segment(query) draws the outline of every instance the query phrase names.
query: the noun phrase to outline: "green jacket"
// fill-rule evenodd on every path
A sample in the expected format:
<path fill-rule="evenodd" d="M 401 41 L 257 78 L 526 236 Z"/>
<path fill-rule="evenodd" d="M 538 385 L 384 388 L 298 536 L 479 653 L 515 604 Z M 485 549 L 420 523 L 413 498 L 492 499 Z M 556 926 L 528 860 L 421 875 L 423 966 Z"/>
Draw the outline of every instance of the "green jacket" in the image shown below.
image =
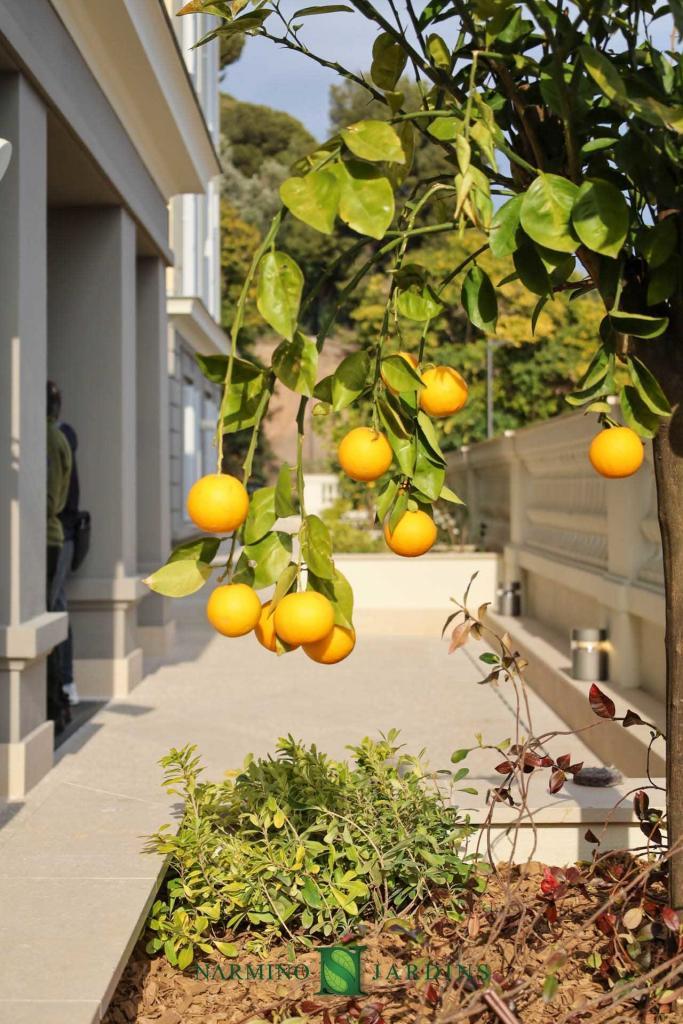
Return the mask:
<path fill-rule="evenodd" d="M 72 456 L 69 443 L 54 419 L 48 417 L 47 424 L 47 545 L 61 547 L 64 541 L 63 528 L 58 516 L 64 507 L 67 498 L 72 466 Z"/>

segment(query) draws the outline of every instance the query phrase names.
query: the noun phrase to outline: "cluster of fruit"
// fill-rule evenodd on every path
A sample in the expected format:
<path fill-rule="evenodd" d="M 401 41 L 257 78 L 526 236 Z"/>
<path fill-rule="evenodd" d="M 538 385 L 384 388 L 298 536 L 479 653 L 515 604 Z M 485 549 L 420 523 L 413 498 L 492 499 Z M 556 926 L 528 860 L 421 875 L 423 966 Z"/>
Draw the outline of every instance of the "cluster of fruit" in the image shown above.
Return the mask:
<path fill-rule="evenodd" d="M 353 481 L 373 483 L 387 472 L 393 460 L 392 448 L 384 434 L 369 427 L 358 427 L 346 434 L 338 446 L 338 458 L 342 469 Z M 418 401 L 419 408 L 432 418 L 441 418 L 453 415 L 463 408 L 467 400 L 468 390 L 466 382 L 456 370 L 447 366 L 434 366 L 420 374 L 424 386 L 419 390 Z M 406 510 L 392 530 L 387 519 L 384 525 L 384 536 L 387 544 L 394 553 L 406 557 L 415 557 L 426 553 L 437 539 L 437 528 L 432 517 L 422 509 Z M 398 355 L 417 371 L 418 363 L 412 354 L 400 351 Z M 389 391 L 393 391 L 383 372 L 381 377 Z"/>
<path fill-rule="evenodd" d="M 246 583 L 229 583 L 215 587 L 206 606 L 207 619 L 220 634 L 230 637 L 238 637 L 254 632 L 258 641 L 269 650 L 285 652 L 301 647 L 309 658 L 321 664 L 335 664 L 349 655 L 355 644 L 354 629 L 335 625 L 333 605 L 326 596 L 314 591 L 293 592 L 284 596 L 273 611 L 270 600 L 262 603 L 256 591 Z M 242 483 L 234 476 L 227 474 L 210 474 L 198 480 L 190 489 L 187 502 L 188 514 L 198 528 L 209 534 L 229 534 L 240 528 L 246 519 L 249 509 L 249 496 Z"/>

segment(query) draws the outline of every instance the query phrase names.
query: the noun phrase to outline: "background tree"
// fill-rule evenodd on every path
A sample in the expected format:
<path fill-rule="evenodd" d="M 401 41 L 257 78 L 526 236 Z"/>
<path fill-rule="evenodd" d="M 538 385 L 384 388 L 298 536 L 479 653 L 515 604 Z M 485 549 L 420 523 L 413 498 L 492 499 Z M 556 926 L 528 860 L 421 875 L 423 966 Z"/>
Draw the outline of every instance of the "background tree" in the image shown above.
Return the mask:
<path fill-rule="evenodd" d="M 258 34 L 335 70 L 389 108 L 392 123 L 365 116 L 299 162 L 296 174 L 281 185 L 281 198 L 290 214 L 325 234 L 332 234 L 336 219 L 363 238 L 354 255 L 375 239 L 370 255 L 339 294 L 342 304 L 364 276 L 393 254 L 387 300 L 372 360 L 362 351 L 344 360 L 334 374 L 314 386 L 322 411 L 339 410 L 362 396 L 372 397 L 373 416 L 388 437 L 400 470 L 377 500 L 378 516 L 394 526 L 406 509 L 422 507 L 447 494 L 438 440 L 415 404 L 415 389 L 422 384 L 399 359 L 383 356 L 382 347 L 399 332 L 402 319 L 423 323 L 420 357 L 424 355 L 431 321 L 441 312 L 448 283 L 460 280 L 463 308 L 472 326 L 489 334 L 496 330 L 501 282 L 492 281 L 480 259 L 487 245 L 495 258 L 512 258 L 515 278 L 534 298 L 532 327 L 558 292 L 598 297 L 603 311 L 593 359 L 570 401 L 595 413 L 608 429 L 614 423 L 607 397 L 617 391 L 624 421 L 644 438 L 652 438 L 665 569 L 667 678 L 668 824 L 670 843 L 683 843 L 683 382 L 682 196 L 683 66 L 673 46 L 667 54 L 651 41 L 661 19 L 673 17 L 677 31 L 683 30 L 682 0 L 612 0 L 556 6 L 541 0 L 430 0 L 425 4 L 349 0 L 348 4 L 302 8 L 289 19 L 276 0 L 190 0 L 181 14 L 205 9 L 222 17 L 221 37 Z M 275 246 L 283 215 L 278 212 L 249 272 L 258 275 L 259 312 L 284 339 L 274 355 L 272 373 L 303 396 L 298 424 L 314 385 L 317 356 L 335 322 L 327 315 L 314 343 L 296 329 L 326 279 L 306 282 L 294 260 Z M 306 19 L 329 11 L 353 11 L 377 30 L 369 79 L 313 53 L 303 40 Z M 409 261 L 414 239 L 442 233 L 462 236 L 480 231 L 489 239 L 440 279 Z M 448 157 L 448 171 L 403 195 L 418 137 Z M 322 574 L 309 575 L 309 585 L 332 593 L 335 609 L 343 613 L 342 585 L 331 561 Z M 683 849 L 670 862 L 673 906 L 683 908 Z M 420 85 L 420 110 L 406 109 L 402 75 Z M 232 358 L 226 368 L 222 414 L 235 401 Z M 283 553 L 280 593 L 299 579 Z M 304 544 L 311 525 L 303 520 Z"/>

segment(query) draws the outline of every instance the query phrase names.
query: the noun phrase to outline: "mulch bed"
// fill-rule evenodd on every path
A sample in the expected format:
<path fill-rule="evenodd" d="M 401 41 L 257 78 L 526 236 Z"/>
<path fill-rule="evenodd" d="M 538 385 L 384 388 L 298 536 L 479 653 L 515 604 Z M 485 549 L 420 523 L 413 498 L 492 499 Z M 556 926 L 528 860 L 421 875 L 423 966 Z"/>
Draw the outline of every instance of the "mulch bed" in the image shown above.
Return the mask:
<path fill-rule="evenodd" d="M 367 995 L 354 998 L 319 995 L 319 953 L 293 951 L 287 943 L 271 947 L 265 962 L 248 951 L 248 935 L 236 940 L 240 951 L 236 958 L 208 957 L 201 961 L 202 972 L 194 965 L 181 973 L 161 957 L 149 958 L 142 942 L 135 948 L 104 1020 L 109 1024 L 245 1024 L 255 1020 L 277 1023 L 295 1016 L 314 1024 L 393 1024 L 397 1022 L 453 1024 L 469 1021 L 481 1024 L 579 1024 L 585 1020 L 600 1024 L 653 1024 L 683 1020 L 683 968 L 667 979 L 658 973 L 648 988 L 645 981 L 620 1005 L 613 1005 L 619 988 L 618 973 L 644 974 L 624 960 L 619 911 L 616 905 L 599 914 L 619 875 L 586 878 L 560 873 L 558 889 L 543 865 L 533 863 L 492 876 L 486 895 L 478 898 L 462 923 L 455 924 L 437 913 L 417 914 L 406 924 L 369 925 L 341 940 L 363 945 L 363 987 Z M 305 980 L 284 977 L 258 980 L 230 979 L 230 965 L 260 964 L 307 965 L 311 975 Z M 647 971 L 671 972 L 671 939 L 658 934 L 650 944 L 652 959 Z M 543 1000 L 543 982 L 553 970 L 559 983 L 550 1003 Z M 645 898 L 663 903 L 663 883 L 650 880 Z M 485 991 L 476 985 L 476 978 L 488 968 L 495 983 Z M 603 957 L 602 975 L 585 964 L 591 953 Z M 435 976 L 435 965 L 443 967 L 451 963 L 451 980 Z M 626 870 L 635 878 L 635 862 L 629 861 Z M 407 964 L 418 977 L 406 980 Z M 425 977 L 426 963 L 431 962 L 430 977 Z"/>

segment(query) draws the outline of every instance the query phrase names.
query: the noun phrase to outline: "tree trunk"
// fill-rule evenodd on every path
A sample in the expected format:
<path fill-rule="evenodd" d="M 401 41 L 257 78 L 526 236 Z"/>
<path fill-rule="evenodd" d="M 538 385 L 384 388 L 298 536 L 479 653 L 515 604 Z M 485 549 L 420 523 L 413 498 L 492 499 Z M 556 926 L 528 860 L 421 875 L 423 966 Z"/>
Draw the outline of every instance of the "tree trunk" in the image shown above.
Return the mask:
<path fill-rule="evenodd" d="M 667 821 L 669 845 L 678 847 L 670 862 L 670 903 L 677 910 L 683 909 L 683 330 L 683 318 L 670 325 L 670 333 L 656 341 L 644 341 L 638 345 L 639 354 L 657 377 L 671 403 L 673 414 L 671 418 L 663 420 L 653 447 L 659 521 L 663 550 L 666 621 L 665 645 L 666 651 Z"/>

